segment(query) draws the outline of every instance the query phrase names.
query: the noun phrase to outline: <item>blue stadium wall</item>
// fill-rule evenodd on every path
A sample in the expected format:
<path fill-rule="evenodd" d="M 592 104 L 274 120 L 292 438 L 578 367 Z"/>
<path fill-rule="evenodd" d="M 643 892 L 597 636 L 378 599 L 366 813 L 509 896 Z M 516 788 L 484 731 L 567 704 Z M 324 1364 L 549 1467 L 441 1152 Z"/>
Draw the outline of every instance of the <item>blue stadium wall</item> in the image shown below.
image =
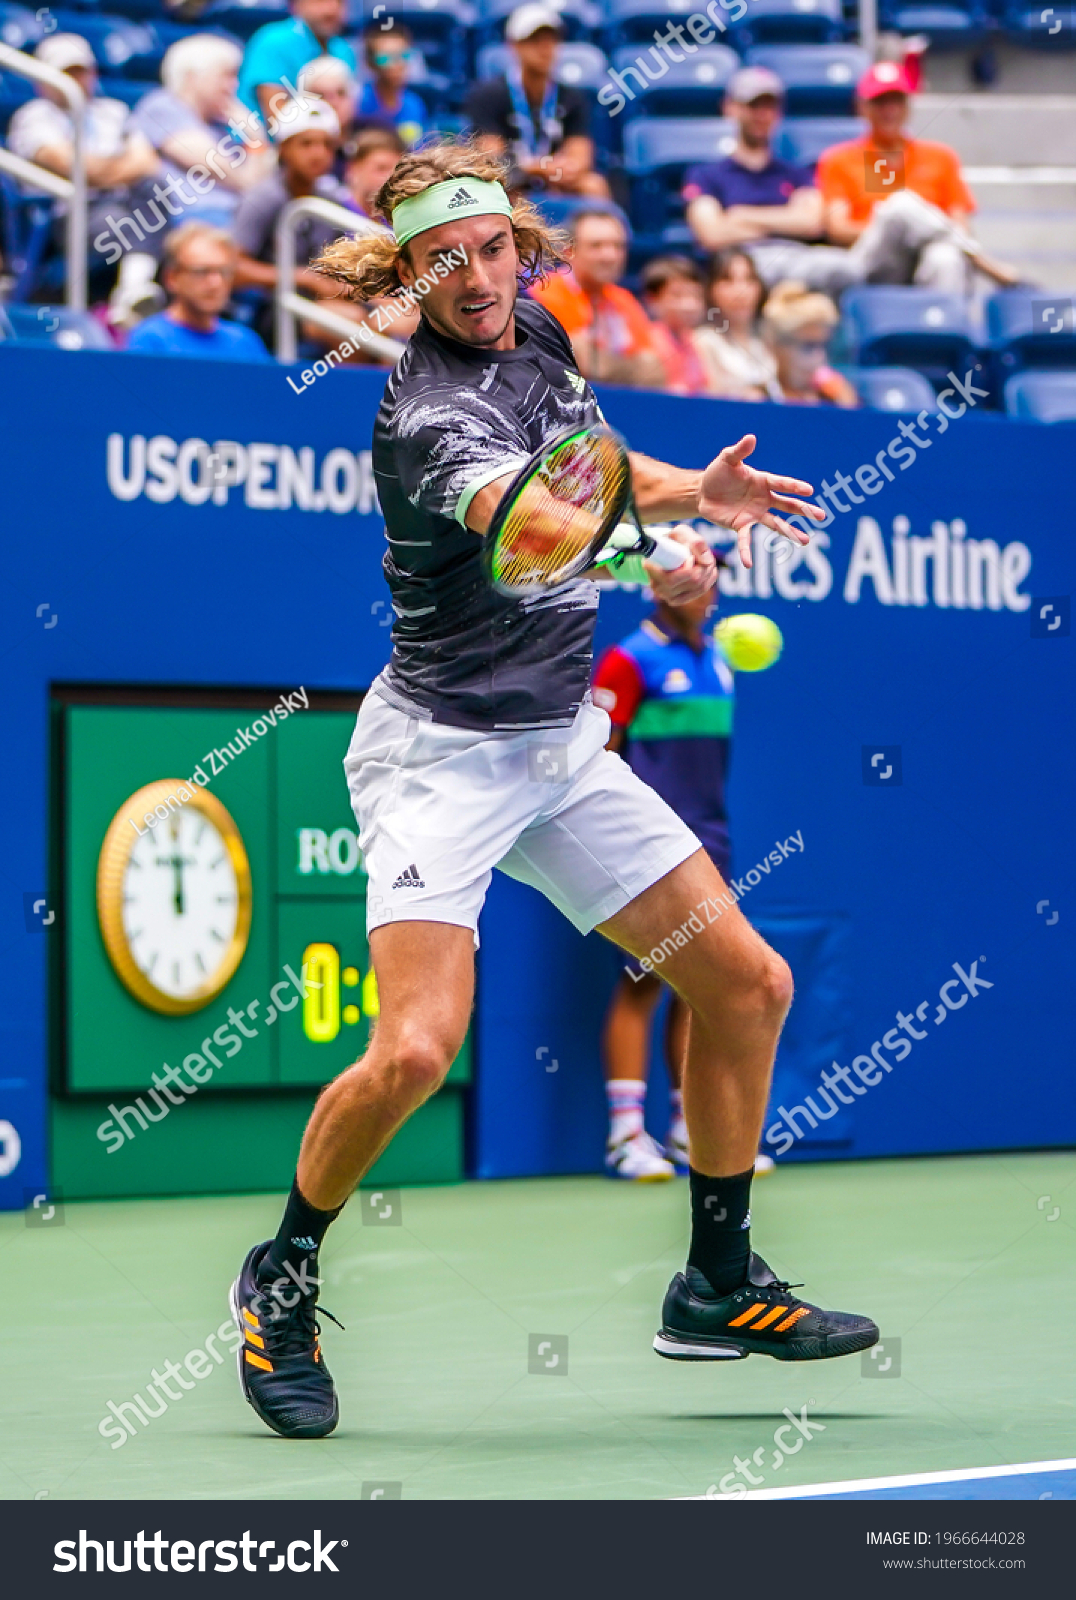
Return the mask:
<path fill-rule="evenodd" d="M 748 429 L 758 432 L 757 464 L 832 483 L 844 472 L 862 502 L 834 515 L 807 564 L 761 559 L 724 607 L 770 614 L 785 633 L 784 656 L 771 672 L 739 678 L 732 793 L 734 870 L 746 913 L 791 961 L 799 987 L 779 1059 L 767 1129 L 790 1161 L 1076 1143 L 1076 1098 L 1072 1090 L 1073 647 L 1066 610 L 1073 587 L 1073 518 L 1065 503 L 1076 428 L 1019 423 L 971 411 L 929 424 L 912 448 L 889 415 L 743 405 L 607 391 L 606 413 L 638 449 L 693 466 Z M 367 452 L 382 376 L 336 370 L 298 393 L 283 369 L 9 348 L 0 353 L 6 398 L 4 635 L 9 672 L 0 701 L 6 776 L 0 795 L 5 838 L 0 1084 L 0 1205 L 15 1207 L 47 1179 L 48 931 L 32 930 L 23 904 L 48 886 L 49 695 L 51 682 L 361 689 L 386 660 L 382 541 Z M 470 1141 L 472 1171 L 483 1177 L 596 1170 L 601 1160 L 604 1121 L 597 1037 L 618 962 L 599 935 L 581 940 L 539 897 L 496 874 L 482 924 Z M 930 560 L 918 604 L 897 571 L 914 538 L 948 538 L 997 542 L 1002 576 L 979 608 L 947 604 Z M 186 440 L 243 442 L 253 465 L 245 485 L 208 497 L 168 468 Z M 279 446 L 314 451 L 314 503 L 281 510 L 274 473 Z M 619 592 L 602 597 L 599 647 L 632 630 L 643 611 L 639 595 Z M 829 1100 L 817 1087 L 834 1062 L 857 1070 Z M 165 469 L 132 476 L 132 439 Z M 659 1072 L 651 1096 L 659 1132 L 662 1094 Z"/>

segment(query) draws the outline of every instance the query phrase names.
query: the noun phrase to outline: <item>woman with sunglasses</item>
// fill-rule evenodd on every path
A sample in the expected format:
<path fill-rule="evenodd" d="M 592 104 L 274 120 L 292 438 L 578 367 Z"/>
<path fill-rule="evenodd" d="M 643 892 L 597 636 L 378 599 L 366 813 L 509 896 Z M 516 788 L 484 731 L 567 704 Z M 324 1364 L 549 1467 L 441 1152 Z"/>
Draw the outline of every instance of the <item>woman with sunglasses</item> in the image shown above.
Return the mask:
<path fill-rule="evenodd" d="M 805 404 L 825 403 L 851 409 L 859 404 L 857 393 L 849 380 L 828 364 L 828 344 L 838 320 L 837 308 L 826 294 L 809 291 L 801 282 L 787 281 L 775 286 L 768 296 L 762 314 L 763 324 L 776 359 L 778 380 L 784 401 Z"/>

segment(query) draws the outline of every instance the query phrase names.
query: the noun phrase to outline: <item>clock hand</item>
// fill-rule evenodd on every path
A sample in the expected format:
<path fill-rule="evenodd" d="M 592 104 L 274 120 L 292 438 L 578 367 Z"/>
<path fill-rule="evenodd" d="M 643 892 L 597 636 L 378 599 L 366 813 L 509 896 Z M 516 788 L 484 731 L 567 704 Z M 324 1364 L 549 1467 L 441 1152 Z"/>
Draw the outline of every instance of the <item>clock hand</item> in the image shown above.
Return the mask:
<path fill-rule="evenodd" d="M 178 830 L 173 822 L 172 830 L 173 838 L 173 851 L 172 862 L 174 873 L 174 892 L 173 901 L 175 914 L 181 917 L 184 913 L 184 905 L 182 875 L 183 859 L 179 849 Z"/>

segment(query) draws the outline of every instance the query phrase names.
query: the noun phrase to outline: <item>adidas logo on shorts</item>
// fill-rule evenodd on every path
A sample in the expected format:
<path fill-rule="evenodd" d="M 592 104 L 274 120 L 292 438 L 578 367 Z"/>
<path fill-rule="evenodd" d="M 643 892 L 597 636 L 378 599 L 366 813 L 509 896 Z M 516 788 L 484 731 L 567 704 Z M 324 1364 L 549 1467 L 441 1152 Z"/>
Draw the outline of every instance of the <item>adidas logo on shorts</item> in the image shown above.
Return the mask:
<path fill-rule="evenodd" d="M 449 202 L 446 209 L 455 209 L 474 205 L 478 203 L 475 197 L 470 194 L 464 188 L 460 188 L 453 196 Z"/>
<path fill-rule="evenodd" d="M 418 873 L 416 864 L 410 864 L 400 875 L 392 885 L 392 889 L 409 888 L 422 888 L 426 886 Z"/>

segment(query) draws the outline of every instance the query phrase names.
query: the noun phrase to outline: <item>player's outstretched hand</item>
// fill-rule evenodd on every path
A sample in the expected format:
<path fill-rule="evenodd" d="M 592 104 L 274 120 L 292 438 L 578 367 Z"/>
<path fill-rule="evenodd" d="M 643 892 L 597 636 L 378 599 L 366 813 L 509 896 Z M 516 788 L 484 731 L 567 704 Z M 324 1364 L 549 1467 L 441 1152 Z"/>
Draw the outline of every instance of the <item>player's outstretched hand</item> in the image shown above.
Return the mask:
<path fill-rule="evenodd" d="M 813 494 L 813 486 L 802 480 L 756 470 L 746 465 L 744 460 L 756 449 L 755 435 L 746 435 L 736 444 L 725 448 L 703 473 L 698 503 L 699 515 L 736 532 L 741 560 L 746 568 L 752 567 L 751 530 L 757 522 L 803 545 L 809 544 L 809 535 L 785 521 L 773 509 L 804 516 L 810 520 L 825 521 L 826 511 L 793 496 Z"/>
<path fill-rule="evenodd" d="M 673 571 L 667 571 L 648 561 L 643 564 L 655 598 L 673 605 L 685 603 L 710 590 L 717 581 L 717 568 L 715 558 L 708 544 L 687 525 L 681 524 L 673 528 L 666 537 L 685 546 L 691 553 L 693 561 Z"/>

